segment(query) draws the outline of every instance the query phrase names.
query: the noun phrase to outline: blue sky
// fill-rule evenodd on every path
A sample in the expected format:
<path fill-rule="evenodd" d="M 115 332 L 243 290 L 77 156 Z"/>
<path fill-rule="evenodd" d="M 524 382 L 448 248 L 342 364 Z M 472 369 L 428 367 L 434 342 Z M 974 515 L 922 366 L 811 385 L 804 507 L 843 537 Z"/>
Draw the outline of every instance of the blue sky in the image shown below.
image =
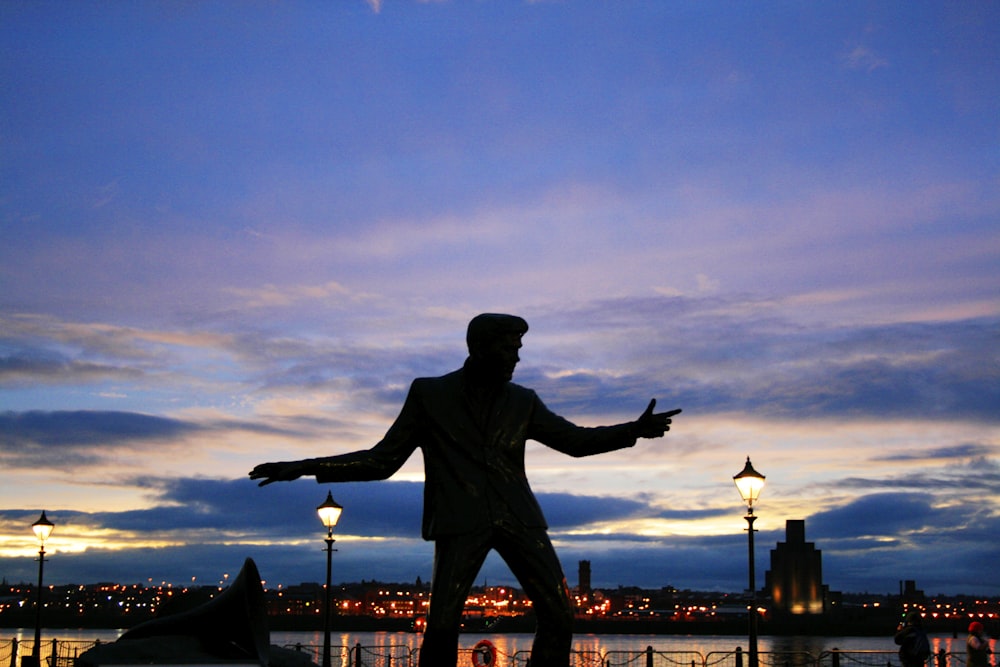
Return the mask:
<path fill-rule="evenodd" d="M 598 457 L 571 459 L 532 443 L 526 463 L 571 584 L 580 558 L 592 561 L 593 583 L 742 591 L 747 578 L 744 512 L 732 480 L 748 456 L 768 480 L 758 511 L 758 582 L 787 519 L 806 519 L 806 537 L 823 550 L 824 578 L 833 590 L 894 592 L 904 578 L 931 592 L 1000 594 L 993 566 L 1000 556 L 1000 93 L 997 3 L 373 2 L 335 3 L 8 2 L 0 5 L 0 523 L 0 575 L 11 581 L 33 580 L 37 547 L 28 527 L 43 508 L 54 523 L 49 582 L 217 582 L 252 556 L 270 586 L 323 578 L 322 529 L 314 510 L 328 490 L 310 480 L 259 488 L 245 477 L 255 463 L 348 452 L 375 444 L 395 417 L 412 377 L 447 373 L 463 363 L 465 323 L 480 311 L 516 312 L 531 323 L 515 381 L 534 388 L 552 409 L 587 426 L 631 420 L 656 396 L 662 408 L 684 408 L 667 438 Z M 338 532 L 335 579 L 405 581 L 430 577 L 432 547 L 418 539 L 422 464 L 416 454 L 391 481 L 332 486 L 345 511 Z M 490 559 L 481 579 L 513 583 L 501 561 Z"/>

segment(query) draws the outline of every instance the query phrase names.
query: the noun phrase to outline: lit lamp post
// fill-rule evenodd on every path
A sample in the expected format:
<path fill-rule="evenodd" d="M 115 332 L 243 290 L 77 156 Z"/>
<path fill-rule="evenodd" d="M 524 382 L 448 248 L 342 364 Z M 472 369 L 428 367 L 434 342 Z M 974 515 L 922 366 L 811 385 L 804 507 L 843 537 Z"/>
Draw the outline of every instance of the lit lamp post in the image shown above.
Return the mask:
<path fill-rule="evenodd" d="M 325 539 L 327 556 L 326 563 L 326 580 L 324 614 L 324 640 L 322 662 L 322 667 L 331 667 L 331 572 L 333 545 L 335 541 L 333 537 L 333 529 L 337 524 L 343 510 L 343 507 L 336 503 L 332 497 L 332 493 L 328 492 L 326 500 L 316 508 L 321 521 L 327 529 L 327 535 Z"/>
<path fill-rule="evenodd" d="M 765 482 L 765 477 L 753 468 L 748 455 L 744 469 L 733 478 L 742 499 L 747 505 L 746 519 L 748 526 L 749 584 L 748 621 L 749 643 L 749 667 L 758 667 L 757 619 L 754 550 L 754 529 L 753 525 L 756 518 L 753 513 L 753 504 L 757 500 Z"/>
<path fill-rule="evenodd" d="M 54 524 L 48 520 L 43 510 L 39 519 L 32 524 L 32 529 L 39 542 L 39 555 L 38 560 L 39 564 L 38 585 L 36 600 L 36 618 L 33 649 L 29 664 L 33 667 L 37 667 L 40 663 L 41 624 L 42 608 L 43 572 L 45 557 L 45 543 L 54 528 Z M 22 666 L 27 667 L 23 659 Z"/>

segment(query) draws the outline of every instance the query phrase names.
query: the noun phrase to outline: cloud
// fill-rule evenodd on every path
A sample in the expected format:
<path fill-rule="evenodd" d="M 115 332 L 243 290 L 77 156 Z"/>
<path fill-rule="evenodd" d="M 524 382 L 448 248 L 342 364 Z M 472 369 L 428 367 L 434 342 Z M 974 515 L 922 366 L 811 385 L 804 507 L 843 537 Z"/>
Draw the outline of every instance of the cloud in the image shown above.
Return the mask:
<path fill-rule="evenodd" d="M 161 446 L 165 444 L 176 445 L 178 440 L 199 431 L 201 427 L 175 419 L 133 413 L 86 411 L 29 411 L 0 413 L 0 459 L 8 469 L 78 470 L 104 465 L 116 458 L 116 454 L 133 446 L 139 441 Z"/>
<path fill-rule="evenodd" d="M 993 488 L 1000 482 L 1000 465 L 993 459 L 977 457 L 958 460 L 948 459 L 952 462 L 945 467 L 935 468 L 920 467 L 913 472 L 890 471 L 886 476 L 880 478 L 868 477 L 847 477 L 835 483 L 849 489 L 916 489 L 927 488 L 932 489 L 940 496 L 947 496 L 962 492 L 986 490 Z M 891 463 L 898 463 L 914 460 L 906 457 L 894 459 Z M 937 452 L 936 448 L 930 448 L 930 452 Z"/>
<path fill-rule="evenodd" d="M 117 576 L 142 578 L 139 569 L 169 581 L 182 582 L 194 574 L 204 579 L 205 571 L 239 559 L 236 553 L 254 557 L 266 578 L 265 565 L 283 577 L 301 568 L 304 549 L 299 545 L 322 532 L 315 508 L 321 503 L 328 487 L 345 510 L 336 530 L 348 558 L 338 557 L 338 569 L 350 580 L 369 578 L 411 580 L 417 576 L 429 577 L 431 547 L 420 539 L 423 483 L 396 481 L 346 483 L 329 486 L 306 483 L 274 484 L 261 488 L 249 480 L 143 477 L 130 482 L 148 492 L 151 508 L 105 512 L 80 512 L 62 509 L 49 510 L 64 532 L 75 529 L 89 534 L 118 535 L 119 548 L 101 548 L 99 541 L 82 553 L 60 554 L 60 558 L 73 560 L 72 571 L 81 577 L 90 572 L 95 581 Z M 646 507 L 641 501 L 563 493 L 541 493 L 537 496 L 553 528 L 571 528 L 596 521 L 632 516 Z M 0 509 L 0 524 L 25 522 L 22 512 Z M 183 549 L 165 546 L 150 548 L 123 545 L 151 542 L 168 543 L 182 540 L 188 544 Z M 367 539 L 378 539 L 378 550 L 360 554 Z M 355 543 L 353 551 L 345 545 Z"/>
<path fill-rule="evenodd" d="M 991 507 L 968 500 L 941 505 L 933 504 L 926 493 L 903 493 L 870 494 L 836 509 L 818 513 L 809 518 L 807 527 L 817 547 L 823 551 L 824 579 L 833 586 L 843 589 L 893 592 L 892 582 L 912 578 L 928 593 L 984 591 L 987 586 L 984 577 L 988 563 L 996 562 L 1000 555 L 1000 547 L 992 537 L 1000 527 L 1000 518 Z"/>
<path fill-rule="evenodd" d="M 880 69 L 889 67 L 889 61 L 877 53 L 869 47 L 862 45 L 855 45 L 842 54 L 842 60 L 849 69 L 861 69 L 870 72 Z"/>
<path fill-rule="evenodd" d="M 539 492 L 537 497 L 551 529 L 564 529 L 598 522 L 624 519 L 649 510 L 647 503 L 630 499 L 602 496 L 591 496 L 579 494 Z"/>
<path fill-rule="evenodd" d="M 393 481 L 341 483 L 328 487 L 305 483 L 268 485 L 262 488 L 248 479 L 228 480 L 195 478 L 165 479 L 151 477 L 133 479 L 133 484 L 150 492 L 155 506 L 145 509 L 90 514 L 90 519 L 96 526 L 121 531 L 161 533 L 165 530 L 178 531 L 213 529 L 253 536 L 305 536 L 315 529 L 315 508 L 328 488 L 345 510 L 337 529 L 341 533 L 369 537 L 419 538 L 423 500 L 423 482 Z M 616 497 L 541 492 L 536 495 L 552 529 L 567 529 L 596 522 L 623 519 L 648 510 L 646 502 Z"/>
<path fill-rule="evenodd" d="M 651 387 L 666 386 L 665 402 L 690 408 L 723 412 L 733 410 L 797 419 L 836 417 L 851 418 L 971 419 L 991 423 L 999 418 L 994 407 L 1000 403 L 1000 372 L 993 360 L 997 319 L 976 319 L 951 322 L 856 326 L 830 325 L 803 329 L 773 307 L 746 299 L 710 299 L 648 298 L 596 303 L 588 307 L 547 316 L 542 325 L 563 330 L 570 321 L 586 322 L 587 332 L 603 346 L 602 366 L 614 368 L 615 373 L 586 371 L 567 373 L 555 371 L 566 352 L 557 351 L 555 360 L 541 368 L 552 372 L 528 377 L 531 383 L 557 407 L 594 411 L 614 401 L 640 403 Z"/>
<path fill-rule="evenodd" d="M 871 460 L 890 462 L 895 461 L 906 462 L 904 461 L 964 460 L 972 458 L 980 458 L 996 454 L 998 449 L 996 445 L 991 445 L 980 443 L 962 443 L 956 445 L 917 451 L 895 453 L 884 456 L 876 456 Z"/>
<path fill-rule="evenodd" d="M 52 316 L 27 313 L 16 313 L 8 316 L 0 315 L 3 331 L 0 338 L 4 345 L 34 357 L 57 359 L 72 355 L 113 358 L 143 363 L 157 362 L 166 363 L 165 353 L 170 349 L 191 350 L 223 348 L 230 344 L 230 336 L 203 330 L 176 330 L 62 319 Z"/>
<path fill-rule="evenodd" d="M 356 302 L 364 298 L 364 295 L 355 295 L 346 287 L 334 281 L 319 285 L 308 285 L 280 286 L 272 284 L 266 284 L 252 289 L 231 287 L 223 290 L 239 298 L 245 308 L 278 308 L 288 306 L 303 301 L 322 302 L 325 308 L 331 307 L 331 301 L 348 300 Z"/>
<path fill-rule="evenodd" d="M 395 481 L 321 485 L 307 483 L 275 484 L 260 489 L 250 480 L 137 478 L 133 483 L 149 491 L 153 506 L 145 510 L 88 513 L 55 509 L 52 513 L 62 531 L 122 535 L 118 548 L 108 549 L 96 542 L 84 551 L 56 552 L 63 572 L 72 572 L 77 582 L 162 580 L 185 584 L 193 576 L 204 583 L 219 580 L 224 570 L 233 573 L 245 557 L 253 557 L 271 585 L 320 580 L 319 557 L 310 561 L 310 543 L 319 545 L 322 529 L 315 511 L 329 487 L 346 510 L 336 531 L 338 537 L 337 576 L 345 580 L 413 581 L 417 576 L 429 579 L 433 548 L 419 538 L 422 483 Z M 987 508 L 934 507 L 925 493 L 871 494 L 807 517 L 807 536 L 823 551 L 825 580 L 833 589 L 885 591 L 902 578 L 918 578 L 923 585 L 973 591 L 984 590 L 975 576 L 935 575 L 931 564 L 977 572 L 1000 555 L 992 537 L 1000 527 L 1000 519 Z M 595 586 L 642 585 L 725 591 L 741 591 L 745 578 L 745 536 L 737 529 L 722 535 L 633 535 L 625 533 L 587 533 L 585 527 L 595 522 L 655 513 L 640 499 L 543 492 L 538 496 L 553 527 L 552 534 L 565 570 L 572 581 L 579 560 L 591 560 Z M 495 583 L 516 583 L 501 560 L 493 554 L 485 565 L 480 577 Z M 784 534 L 772 528 L 759 533 L 759 567 L 766 570 L 768 546 L 784 539 Z M 693 521 L 725 514 L 728 510 L 659 511 L 659 516 Z M 30 578 L 29 568 L 14 559 L 0 557 L 6 576 Z M 23 512 L 0 511 L 0 524 L 20 524 L 29 521 Z M 138 547 L 149 540 L 166 543 L 183 539 L 186 546 Z M 949 522 L 956 528 L 942 532 L 936 528 Z"/>
<path fill-rule="evenodd" d="M 816 513 L 809 518 L 810 532 L 827 538 L 840 537 L 870 537 L 893 536 L 918 531 L 929 525 L 937 523 L 946 518 L 947 511 L 935 509 L 926 494 L 904 493 L 884 493 L 863 496 L 841 507 Z"/>
<path fill-rule="evenodd" d="M 78 361 L 59 354 L 46 351 L 25 351 L 8 355 L 0 356 L 0 383 L 6 386 L 55 384 L 60 385 L 87 384 L 105 381 L 131 382 L 139 380 L 143 374 L 140 370 L 123 366 L 92 361 Z"/>
<path fill-rule="evenodd" d="M 116 461 L 121 465 L 121 458 L 150 455 L 154 458 L 185 447 L 190 439 L 196 436 L 208 437 L 233 432 L 275 435 L 287 438 L 301 437 L 302 432 L 295 429 L 246 420 L 226 419 L 205 419 L 197 421 L 130 412 L 85 410 L 71 411 L 33 411 L 0 413 L 0 459 L 10 468 L 42 468 L 52 470 L 72 470 L 109 464 Z M 285 420 L 284 424 L 294 424 L 296 420 Z"/>
<path fill-rule="evenodd" d="M 198 426 L 175 419 L 134 413 L 89 411 L 32 411 L 17 413 L 8 411 L 0 414 L 0 431 L 3 435 L 0 441 L 4 448 L 12 452 L 25 445 L 38 445 L 64 447 L 71 446 L 89 447 L 98 444 L 112 447 L 137 440 L 174 438 L 199 430 Z"/>

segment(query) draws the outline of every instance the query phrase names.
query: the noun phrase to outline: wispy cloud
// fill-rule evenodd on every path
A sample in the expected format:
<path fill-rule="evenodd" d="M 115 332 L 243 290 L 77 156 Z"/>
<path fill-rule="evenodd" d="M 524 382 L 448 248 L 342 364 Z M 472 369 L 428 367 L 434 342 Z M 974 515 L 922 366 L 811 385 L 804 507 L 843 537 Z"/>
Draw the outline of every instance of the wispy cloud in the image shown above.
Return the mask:
<path fill-rule="evenodd" d="M 311 301 L 316 303 L 318 307 L 330 308 L 332 302 L 341 301 L 345 299 L 355 301 L 360 297 L 353 297 L 347 288 L 337 282 L 328 282 L 324 284 L 312 286 L 306 285 L 281 287 L 271 284 L 264 285 L 258 288 L 243 288 L 231 287 L 225 290 L 240 299 L 242 307 L 251 308 L 272 308 L 286 306 L 302 301 Z"/>
<path fill-rule="evenodd" d="M 871 72 L 878 69 L 889 67 L 890 65 L 889 61 L 867 45 L 857 44 L 847 48 L 842 55 L 843 62 L 851 69 L 861 69 Z"/>

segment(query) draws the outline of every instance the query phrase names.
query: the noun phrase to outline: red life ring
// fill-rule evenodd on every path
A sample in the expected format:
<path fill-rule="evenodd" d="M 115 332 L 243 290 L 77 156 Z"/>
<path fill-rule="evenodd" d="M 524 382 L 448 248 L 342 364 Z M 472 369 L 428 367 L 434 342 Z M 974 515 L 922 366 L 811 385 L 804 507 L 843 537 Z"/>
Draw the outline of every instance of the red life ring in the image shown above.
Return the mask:
<path fill-rule="evenodd" d="M 488 640 L 483 639 L 473 647 L 471 659 L 473 667 L 489 667 L 496 664 L 497 654 L 496 647 Z"/>

